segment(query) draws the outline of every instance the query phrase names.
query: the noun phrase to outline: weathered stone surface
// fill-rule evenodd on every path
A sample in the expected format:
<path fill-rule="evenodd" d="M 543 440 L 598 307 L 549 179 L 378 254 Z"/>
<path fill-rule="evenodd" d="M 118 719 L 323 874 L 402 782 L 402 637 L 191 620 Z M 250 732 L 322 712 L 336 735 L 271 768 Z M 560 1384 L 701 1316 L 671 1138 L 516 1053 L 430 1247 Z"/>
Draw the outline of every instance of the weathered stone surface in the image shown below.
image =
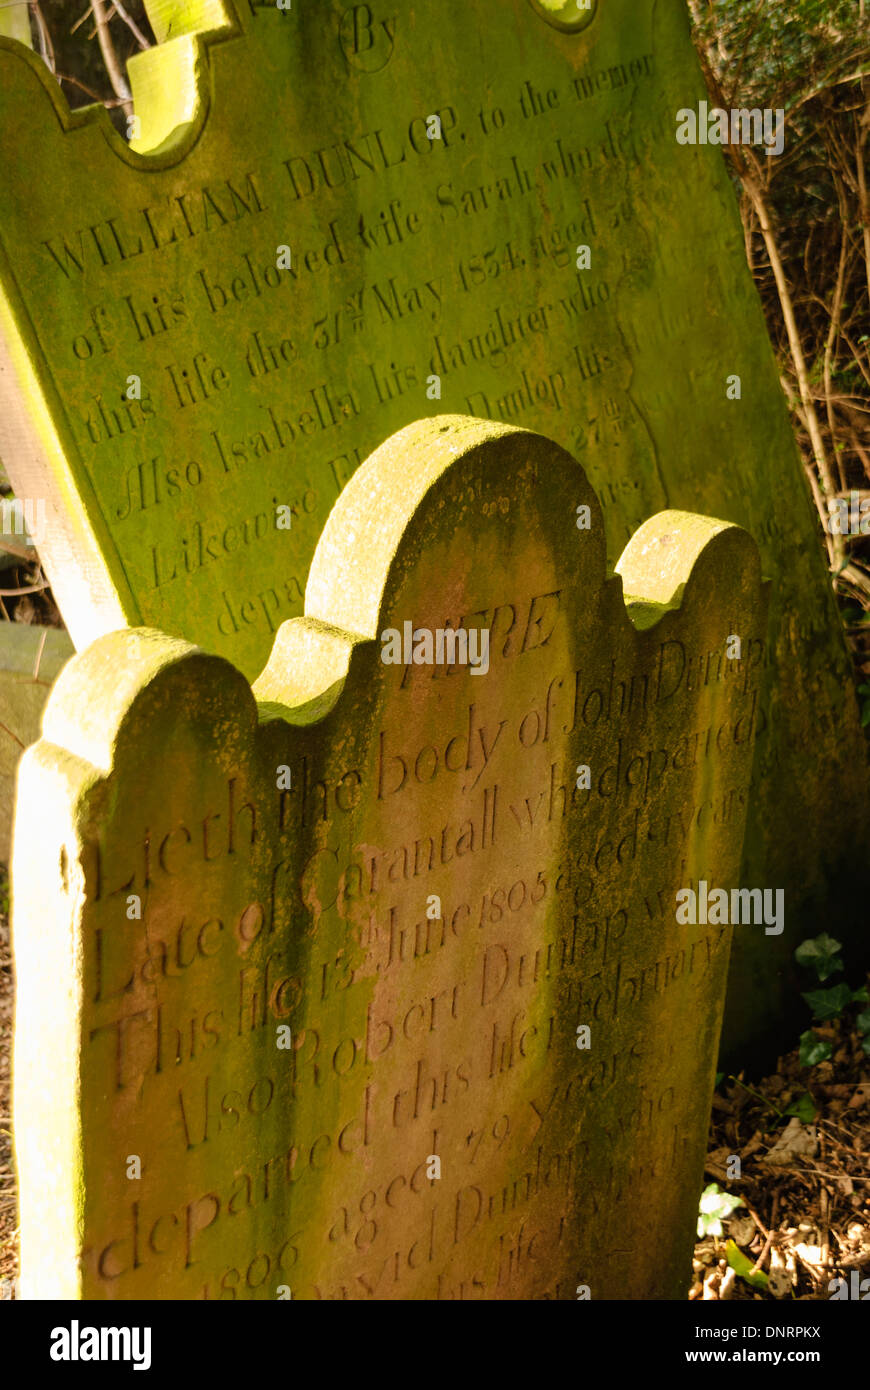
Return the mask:
<path fill-rule="evenodd" d="M 645 516 L 667 505 L 723 516 L 759 537 L 766 574 L 780 576 L 771 612 L 744 878 L 789 892 L 787 932 L 758 951 L 737 942 L 731 1036 L 748 1044 L 798 997 L 789 973 L 790 950 L 815 925 L 819 902 L 836 891 L 839 931 L 863 930 L 868 809 L 866 757 L 848 663 L 757 298 L 747 271 L 732 190 L 718 149 L 676 144 L 675 112 L 705 97 L 682 5 L 620 0 L 578 14 L 566 0 L 445 0 L 437 5 L 258 4 L 149 3 L 160 45 L 129 66 L 142 133 L 128 149 L 101 112 L 71 114 L 36 56 L 0 42 L 0 131 L 9 177 L 0 216 L 2 332 L 8 369 L 0 376 L 0 441 L 20 490 L 50 497 L 55 512 L 44 558 L 77 643 L 124 624 L 149 624 L 227 655 L 252 679 L 264 664 L 278 623 L 300 609 L 310 557 L 332 503 L 360 460 L 388 434 L 424 414 L 450 410 L 519 423 L 556 439 L 581 459 L 601 499 L 614 555 Z M 279 504 L 296 509 L 290 533 L 273 525 Z M 142 402 L 123 400 L 130 375 L 141 378 Z M 741 376 L 742 399 L 726 399 L 726 379 Z M 591 269 L 575 269 L 578 245 L 590 246 Z M 278 247 L 291 248 L 292 270 L 277 270 Z M 442 139 L 427 139 L 427 118 L 439 114 Z M 440 376 L 441 401 L 426 398 L 431 375 Z"/>
<path fill-rule="evenodd" d="M 313 561 L 303 616 L 282 626 L 270 663 L 254 688 L 224 660 L 148 629 L 106 635 L 70 662 L 49 700 L 42 741 L 23 757 L 13 876 L 17 1001 L 15 1111 L 24 1296 L 118 1298 L 292 1298 L 574 1298 L 581 1283 L 597 1298 L 682 1298 L 687 1288 L 731 929 L 677 923 L 674 893 L 699 881 L 737 887 L 766 615 L 755 543 L 730 524 L 670 511 L 647 522 L 607 579 L 602 513 L 579 465 L 554 443 L 515 428 L 444 416 L 393 436 L 351 480 L 331 514 Z M 488 669 L 383 663 L 383 634 L 463 626 L 490 632 Z M 738 635 L 744 660 L 727 660 L 726 642 Z"/>
<path fill-rule="evenodd" d="M 7 863 L 10 851 L 16 775 L 20 754 L 39 737 L 41 715 L 53 681 L 73 652 L 72 641 L 64 631 L 16 623 L 2 623 L 0 627 L 0 862 Z"/>
<path fill-rule="evenodd" d="M 20 4 L 11 4 L 0 9 L 0 35 L 15 39 L 20 42 L 32 46 L 29 16 L 29 5 L 23 0 Z"/>

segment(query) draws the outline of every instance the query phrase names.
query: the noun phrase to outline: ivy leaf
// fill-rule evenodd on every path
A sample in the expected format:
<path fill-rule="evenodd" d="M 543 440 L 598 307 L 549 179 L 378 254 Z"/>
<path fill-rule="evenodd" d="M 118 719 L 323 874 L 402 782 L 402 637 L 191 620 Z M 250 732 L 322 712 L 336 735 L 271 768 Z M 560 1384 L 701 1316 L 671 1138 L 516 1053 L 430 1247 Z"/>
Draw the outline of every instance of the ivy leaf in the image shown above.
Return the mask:
<path fill-rule="evenodd" d="M 851 996 L 852 1002 L 861 1003 L 868 1003 L 868 992 L 866 986 L 863 986 L 853 991 Z"/>
<path fill-rule="evenodd" d="M 859 1014 L 856 1019 L 856 1025 L 857 1029 L 860 1034 L 866 1034 L 870 1033 L 870 1009 L 866 1009 Z"/>
<path fill-rule="evenodd" d="M 825 932 L 814 938 L 804 940 L 795 951 L 795 959 L 799 965 L 814 969 L 818 978 L 822 982 L 838 971 L 843 969 L 843 962 L 838 954 L 842 945 Z"/>
<path fill-rule="evenodd" d="M 737 1246 L 734 1241 L 729 1239 L 726 1245 L 726 1258 L 730 1267 L 734 1269 L 736 1274 L 754 1289 L 766 1291 L 768 1286 L 768 1276 L 761 1270 L 753 1272 L 753 1263 Z"/>
<path fill-rule="evenodd" d="M 783 1113 L 787 1116 L 795 1116 L 804 1124 L 811 1124 L 815 1119 L 817 1112 L 812 1096 L 806 1093 L 796 1101 L 791 1103 Z M 826 1056 L 830 1054 L 831 1046 L 828 1042 Z"/>
<path fill-rule="evenodd" d="M 708 1234 L 719 1236 L 723 1234 L 722 1219 L 727 1218 L 738 1207 L 744 1205 L 743 1199 L 723 1192 L 719 1188 L 717 1183 L 712 1183 L 705 1188 L 700 1200 L 697 1233 L 700 1238 Z"/>
<path fill-rule="evenodd" d="M 833 1047 L 830 1041 L 819 1038 L 820 1037 L 811 1029 L 801 1034 L 799 1056 L 801 1065 L 807 1067 L 815 1066 L 820 1062 L 826 1060 L 832 1055 Z M 797 1113 L 791 1106 L 786 1112 L 786 1114 Z"/>
<path fill-rule="evenodd" d="M 847 984 L 842 983 L 832 988 L 804 993 L 801 995 L 812 1010 L 813 1017 L 821 1021 L 838 1018 L 844 1009 L 852 1000 L 852 992 Z"/>

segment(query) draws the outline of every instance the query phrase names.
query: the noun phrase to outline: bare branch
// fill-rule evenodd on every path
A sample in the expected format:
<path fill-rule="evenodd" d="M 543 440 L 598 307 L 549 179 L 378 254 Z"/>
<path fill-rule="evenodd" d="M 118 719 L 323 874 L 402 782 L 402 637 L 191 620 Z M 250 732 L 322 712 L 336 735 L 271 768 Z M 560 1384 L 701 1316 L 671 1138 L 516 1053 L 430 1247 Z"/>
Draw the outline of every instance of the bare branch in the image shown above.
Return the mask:
<path fill-rule="evenodd" d="M 70 35 L 75 34 L 82 24 L 84 24 L 91 15 L 91 6 L 89 4 L 87 9 L 75 23 L 70 30 Z"/>
<path fill-rule="evenodd" d="M 92 0 L 91 7 L 97 28 L 97 35 L 111 85 L 127 115 L 133 114 L 133 106 L 131 92 L 121 69 L 111 36 L 103 0 Z"/>
<path fill-rule="evenodd" d="M 145 51 L 152 46 L 129 14 L 120 0 L 114 0 L 113 10 L 118 16 L 127 26 L 133 34 L 140 49 Z"/>
<path fill-rule="evenodd" d="M 37 32 L 41 57 L 51 72 L 56 75 L 56 62 L 53 47 L 48 29 L 40 9 L 39 0 L 35 0 L 30 6 L 30 12 L 36 23 Z"/>
<path fill-rule="evenodd" d="M 13 589 L 0 589 L 0 596 L 9 597 L 16 597 L 42 591 L 50 587 L 46 579 L 45 581 L 29 586 L 25 586 Z"/>
<path fill-rule="evenodd" d="M 78 79 L 71 75 L 56 73 L 59 82 L 68 82 L 77 87 L 94 100 L 109 109 L 114 109 L 125 104 L 121 98 L 107 100 Z"/>

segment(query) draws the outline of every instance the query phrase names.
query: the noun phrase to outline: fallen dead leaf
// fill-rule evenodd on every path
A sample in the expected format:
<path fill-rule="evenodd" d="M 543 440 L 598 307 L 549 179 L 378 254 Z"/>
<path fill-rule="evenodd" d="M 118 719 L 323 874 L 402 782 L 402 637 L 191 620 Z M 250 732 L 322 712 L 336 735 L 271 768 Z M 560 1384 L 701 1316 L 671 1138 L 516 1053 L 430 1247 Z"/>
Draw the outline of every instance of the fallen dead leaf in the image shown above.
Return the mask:
<path fill-rule="evenodd" d="M 728 1233 L 738 1246 L 748 1245 L 756 1235 L 757 1227 L 751 1216 L 745 1215 L 731 1218 L 728 1222 Z"/>
<path fill-rule="evenodd" d="M 788 1295 L 792 1288 L 791 1280 L 787 1271 L 783 1270 L 771 1271 L 768 1282 L 768 1291 L 776 1298 L 782 1298 Z"/>
<path fill-rule="evenodd" d="M 796 1159 L 814 1157 L 818 1151 L 818 1143 L 815 1126 L 802 1124 L 798 1117 L 793 1117 L 777 1141 L 770 1149 L 765 1160 L 769 1165 L 780 1166 L 793 1163 Z"/>
<path fill-rule="evenodd" d="M 859 1109 L 870 1101 L 870 1083 L 861 1083 L 855 1090 L 848 1103 L 848 1109 Z"/>

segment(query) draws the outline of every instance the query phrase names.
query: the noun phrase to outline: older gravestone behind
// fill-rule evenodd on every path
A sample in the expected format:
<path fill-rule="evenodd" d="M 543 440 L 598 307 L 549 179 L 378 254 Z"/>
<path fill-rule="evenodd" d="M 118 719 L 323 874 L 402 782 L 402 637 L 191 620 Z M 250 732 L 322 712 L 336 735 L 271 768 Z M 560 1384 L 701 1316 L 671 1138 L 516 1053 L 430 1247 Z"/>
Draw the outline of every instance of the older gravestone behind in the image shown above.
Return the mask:
<path fill-rule="evenodd" d="M 225 661 L 148 629 L 105 636 L 70 663 L 49 702 L 42 741 L 24 756 L 15 855 L 14 945 L 18 983 L 15 1112 L 24 1296 L 48 1298 L 564 1298 L 683 1298 L 687 1286 L 731 933 L 727 924 L 680 925 L 674 912 L 678 888 L 738 883 L 765 604 L 754 542 L 730 524 L 669 512 L 647 523 L 621 560 L 631 617 L 618 578 L 606 578 L 602 513 L 579 465 L 552 442 L 512 428 L 447 417 L 413 425 L 388 441 L 347 486 L 322 535 L 306 592 L 306 615 L 282 627 L 271 662 L 254 689 Z M 436 664 L 440 641 L 463 624 L 474 663 Z"/>
<path fill-rule="evenodd" d="M 314 3 L 148 3 L 160 46 L 130 62 L 138 123 L 127 147 L 98 110 L 72 115 L 38 57 L 0 42 L 0 135 L 8 166 L 0 223 L 0 318 L 6 369 L 0 376 L 0 442 L 20 491 L 48 497 L 53 521 L 43 554 L 76 643 L 125 624 L 145 623 L 227 655 L 252 679 L 267 660 L 277 625 L 300 608 L 313 547 L 340 488 L 379 440 L 422 414 L 451 410 L 523 424 L 556 439 L 582 460 L 603 504 L 613 554 L 645 516 L 666 505 L 724 516 L 759 536 L 766 573 L 787 576 L 774 595 L 754 734 L 758 743 L 744 875 L 749 882 L 788 890 L 787 932 L 757 948 L 738 939 L 732 1035 L 748 1043 L 798 997 L 787 975 L 794 942 L 815 929 L 818 902 L 836 889 L 842 931 L 860 920 L 864 848 L 870 835 L 865 753 L 846 655 L 757 297 L 745 264 L 739 220 L 719 149 L 678 145 L 676 113 L 705 97 L 683 5 L 617 0 L 582 10 L 564 0 L 444 0 L 439 5 Z"/>
<path fill-rule="evenodd" d="M 52 682 L 74 650 L 67 632 L 21 623 L 3 622 L 0 626 L 0 863 L 7 864 L 10 854 L 16 773 L 21 752 L 39 737 L 41 717 Z"/>

